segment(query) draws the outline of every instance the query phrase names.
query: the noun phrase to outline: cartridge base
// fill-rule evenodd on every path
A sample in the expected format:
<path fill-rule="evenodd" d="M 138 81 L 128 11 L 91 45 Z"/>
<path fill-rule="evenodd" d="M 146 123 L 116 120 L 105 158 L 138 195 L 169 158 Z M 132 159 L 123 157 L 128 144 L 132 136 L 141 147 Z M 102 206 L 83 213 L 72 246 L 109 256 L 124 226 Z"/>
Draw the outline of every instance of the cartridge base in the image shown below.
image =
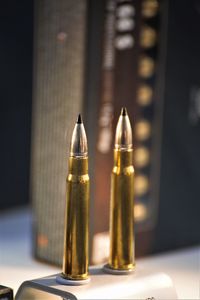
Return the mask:
<path fill-rule="evenodd" d="M 115 269 L 112 268 L 112 266 L 111 268 L 109 264 L 107 264 L 103 266 L 104 273 L 105 272 L 109 274 L 118 275 L 126 275 L 131 274 L 135 271 L 135 267 L 133 265 L 133 268 L 125 270 Z"/>
<path fill-rule="evenodd" d="M 76 286 L 88 284 L 90 281 L 90 277 L 86 278 L 87 279 L 78 280 L 68 279 L 63 277 L 62 274 L 60 274 L 56 277 L 56 281 L 58 284 L 67 285 Z"/>

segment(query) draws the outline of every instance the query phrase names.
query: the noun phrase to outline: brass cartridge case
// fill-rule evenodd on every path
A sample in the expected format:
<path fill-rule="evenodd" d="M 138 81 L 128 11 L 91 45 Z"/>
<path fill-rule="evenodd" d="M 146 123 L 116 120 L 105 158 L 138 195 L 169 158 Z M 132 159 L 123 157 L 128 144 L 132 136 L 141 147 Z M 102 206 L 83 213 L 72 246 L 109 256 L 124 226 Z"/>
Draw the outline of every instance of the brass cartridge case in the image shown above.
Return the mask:
<path fill-rule="evenodd" d="M 88 163 L 88 157 L 76 157 L 70 156 L 69 161 L 69 174 L 67 178 L 67 185 L 65 227 L 64 249 L 63 266 L 63 277 L 74 280 L 83 280 L 88 278 L 88 238 L 89 218 L 88 214 L 89 208 L 89 186 Z"/>
<path fill-rule="evenodd" d="M 135 265 L 134 256 L 134 238 L 133 225 L 134 220 L 133 215 L 133 206 L 134 190 L 133 186 L 134 182 L 134 170 L 132 162 L 133 158 L 133 149 L 121 149 L 114 149 L 114 166 L 112 171 L 111 180 L 110 224 L 110 246 L 109 267 L 112 269 L 126 271 L 133 270 Z"/>

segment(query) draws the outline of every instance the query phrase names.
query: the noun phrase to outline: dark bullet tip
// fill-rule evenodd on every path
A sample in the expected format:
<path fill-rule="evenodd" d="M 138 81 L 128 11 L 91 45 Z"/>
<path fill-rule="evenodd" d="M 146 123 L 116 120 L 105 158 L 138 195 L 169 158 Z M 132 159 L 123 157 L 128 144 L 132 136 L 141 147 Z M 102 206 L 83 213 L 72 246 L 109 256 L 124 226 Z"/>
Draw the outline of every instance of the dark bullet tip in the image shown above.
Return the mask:
<path fill-rule="evenodd" d="M 81 124 L 82 123 L 82 119 L 81 114 L 79 114 L 77 120 L 77 124 Z"/>
<path fill-rule="evenodd" d="M 121 111 L 121 114 L 122 116 L 126 116 L 127 114 L 127 110 L 124 106 Z"/>

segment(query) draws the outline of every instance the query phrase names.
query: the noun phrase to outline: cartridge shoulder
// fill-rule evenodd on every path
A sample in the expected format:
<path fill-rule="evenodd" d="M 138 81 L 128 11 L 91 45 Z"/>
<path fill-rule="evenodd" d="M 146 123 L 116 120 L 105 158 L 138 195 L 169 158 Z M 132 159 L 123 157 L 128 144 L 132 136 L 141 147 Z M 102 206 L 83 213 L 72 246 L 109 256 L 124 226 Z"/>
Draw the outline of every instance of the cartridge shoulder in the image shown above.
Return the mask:
<path fill-rule="evenodd" d="M 112 171 L 112 173 L 116 175 L 127 176 L 132 176 L 134 173 L 134 168 L 131 164 L 130 166 L 123 167 L 115 166 L 114 167 Z"/>
<path fill-rule="evenodd" d="M 80 175 L 69 174 L 67 178 L 67 182 L 69 183 L 71 182 L 79 184 L 85 184 L 89 182 L 89 176 L 88 174 Z"/>

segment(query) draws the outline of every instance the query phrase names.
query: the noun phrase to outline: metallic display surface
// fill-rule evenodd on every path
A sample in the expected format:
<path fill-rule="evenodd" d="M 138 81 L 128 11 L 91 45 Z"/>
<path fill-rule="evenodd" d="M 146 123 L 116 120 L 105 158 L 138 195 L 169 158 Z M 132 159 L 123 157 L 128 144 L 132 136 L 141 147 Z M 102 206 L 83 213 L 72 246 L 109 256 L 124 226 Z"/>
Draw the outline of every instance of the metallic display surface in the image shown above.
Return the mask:
<path fill-rule="evenodd" d="M 111 191 L 110 224 L 110 245 L 109 268 L 116 270 L 132 270 L 134 267 L 134 246 L 133 223 L 133 219 L 134 179 L 133 157 L 132 140 L 132 132 L 130 122 L 127 114 L 126 109 L 122 109 L 117 126 L 116 133 L 114 155 L 114 165 L 111 177 Z"/>
<path fill-rule="evenodd" d="M 10 288 L 9 287 L 0 285 L 0 299 L 5 300 L 13 300 L 13 290 Z"/>
<path fill-rule="evenodd" d="M 80 115 L 74 129 L 72 137 L 70 158 L 69 159 L 69 174 L 67 178 L 67 200 L 66 205 L 65 228 L 64 246 L 63 269 L 63 277 L 67 279 L 77 280 L 88 279 L 88 221 L 89 199 L 89 184 L 88 167 L 87 144 L 86 136 L 83 124 Z"/>

